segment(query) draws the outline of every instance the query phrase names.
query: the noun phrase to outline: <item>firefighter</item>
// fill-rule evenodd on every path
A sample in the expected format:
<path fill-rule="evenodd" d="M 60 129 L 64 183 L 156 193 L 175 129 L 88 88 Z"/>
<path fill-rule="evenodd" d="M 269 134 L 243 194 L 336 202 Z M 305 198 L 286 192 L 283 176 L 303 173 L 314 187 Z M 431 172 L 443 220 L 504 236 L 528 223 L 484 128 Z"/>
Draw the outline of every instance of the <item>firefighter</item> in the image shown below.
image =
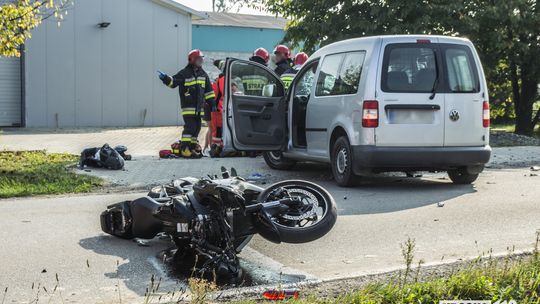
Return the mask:
<path fill-rule="evenodd" d="M 211 117 L 211 123 L 210 150 L 209 155 L 212 157 L 220 157 L 223 148 L 222 131 L 222 113 L 223 109 L 224 87 L 224 75 L 223 73 L 224 69 L 225 61 L 221 60 L 215 63 L 216 67 L 222 72 L 220 74 L 212 86 L 214 91 L 215 97 L 215 107 L 212 112 Z"/>
<path fill-rule="evenodd" d="M 257 48 L 253 53 L 252 57 L 249 58 L 250 61 L 256 62 L 261 64 L 265 66 L 268 66 L 268 64 L 270 57 L 269 53 L 266 49 L 261 47 L 262 48 Z"/>
<path fill-rule="evenodd" d="M 205 104 L 214 102 L 215 95 L 211 83 L 207 74 L 202 68 L 204 56 L 200 50 L 196 49 L 189 52 L 188 57 L 188 65 L 172 77 L 162 73 L 159 76 L 163 83 L 171 88 L 179 88 L 182 112 L 183 119 L 185 123 L 184 128 L 180 142 L 180 156 L 187 158 L 202 158 L 201 147 L 198 142 L 198 136 L 201 129 L 201 119 L 204 115 Z"/>
<path fill-rule="evenodd" d="M 285 89 L 288 89 L 293 80 L 295 76 L 301 68 L 304 63 L 308 60 L 309 56 L 305 53 L 301 52 L 297 54 L 296 55 L 294 59 L 294 66 L 286 71 L 281 75 L 281 79 L 285 85 Z"/>
<path fill-rule="evenodd" d="M 276 65 L 275 72 L 278 76 L 280 76 L 292 66 L 291 53 L 288 47 L 284 45 L 277 45 L 273 52 L 274 54 L 274 61 Z"/>
<path fill-rule="evenodd" d="M 268 84 L 268 78 L 264 75 L 259 74 L 255 73 L 251 74 L 247 71 L 243 71 L 241 74 L 242 83 L 244 88 L 244 94 L 250 96 L 262 96 L 263 92 L 264 86 Z M 249 59 L 250 61 L 259 63 L 263 65 L 267 66 L 270 56 L 267 50 L 263 48 L 259 48 L 254 51 L 253 55 Z"/>

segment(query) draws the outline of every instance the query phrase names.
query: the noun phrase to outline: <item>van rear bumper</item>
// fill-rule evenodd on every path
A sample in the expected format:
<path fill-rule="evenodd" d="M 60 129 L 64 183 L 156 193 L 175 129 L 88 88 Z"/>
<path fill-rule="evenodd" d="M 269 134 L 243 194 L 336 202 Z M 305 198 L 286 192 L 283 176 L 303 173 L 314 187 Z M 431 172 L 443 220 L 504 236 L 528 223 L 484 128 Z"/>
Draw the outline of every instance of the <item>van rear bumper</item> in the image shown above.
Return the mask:
<path fill-rule="evenodd" d="M 353 170 L 356 174 L 360 174 L 367 169 L 373 171 L 379 171 L 424 170 L 446 170 L 461 167 L 483 166 L 489 161 L 492 149 L 489 145 L 478 147 L 388 147 L 366 146 L 353 146 L 352 149 L 354 155 Z"/>

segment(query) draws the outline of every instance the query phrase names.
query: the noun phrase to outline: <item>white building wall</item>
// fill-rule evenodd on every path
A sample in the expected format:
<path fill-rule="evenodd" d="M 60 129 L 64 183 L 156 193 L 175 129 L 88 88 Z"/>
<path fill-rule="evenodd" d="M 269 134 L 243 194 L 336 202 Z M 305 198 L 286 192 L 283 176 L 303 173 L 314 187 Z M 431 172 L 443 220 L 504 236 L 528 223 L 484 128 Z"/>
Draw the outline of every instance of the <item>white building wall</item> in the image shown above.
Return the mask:
<path fill-rule="evenodd" d="M 182 123 L 180 112 L 178 92 L 164 86 L 157 77 L 156 69 L 173 74 L 186 65 L 187 54 L 191 48 L 191 17 L 160 5 L 150 0 L 77 0 L 59 28 L 55 19 L 49 19 L 33 32 L 33 36 L 26 44 L 26 126 L 31 127 L 141 126 L 176 125 Z M 101 22 L 111 22 L 110 26 L 102 29 L 97 26 Z"/>

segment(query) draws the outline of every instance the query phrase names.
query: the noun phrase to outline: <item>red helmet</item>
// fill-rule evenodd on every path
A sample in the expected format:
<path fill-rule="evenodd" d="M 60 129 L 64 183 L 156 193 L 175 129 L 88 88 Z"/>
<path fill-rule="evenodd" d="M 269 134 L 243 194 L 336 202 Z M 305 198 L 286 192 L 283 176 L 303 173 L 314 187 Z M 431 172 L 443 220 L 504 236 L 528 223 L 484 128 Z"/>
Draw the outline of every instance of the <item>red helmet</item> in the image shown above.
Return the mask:
<path fill-rule="evenodd" d="M 195 50 L 190 51 L 188 55 L 188 63 L 191 64 L 195 63 L 195 61 L 197 58 L 204 57 L 203 53 L 199 50 L 197 49 L 193 49 Z"/>
<path fill-rule="evenodd" d="M 254 51 L 253 56 L 259 57 L 265 61 L 267 63 L 269 62 L 270 56 L 268 52 L 265 48 L 258 48 Z"/>
<path fill-rule="evenodd" d="M 284 55 L 288 60 L 291 56 L 291 53 L 288 47 L 284 45 L 277 45 L 273 52 L 275 54 L 280 53 Z"/>
<path fill-rule="evenodd" d="M 302 65 L 307 61 L 309 57 L 306 53 L 302 52 L 296 54 L 294 60 L 294 64 L 297 65 Z"/>

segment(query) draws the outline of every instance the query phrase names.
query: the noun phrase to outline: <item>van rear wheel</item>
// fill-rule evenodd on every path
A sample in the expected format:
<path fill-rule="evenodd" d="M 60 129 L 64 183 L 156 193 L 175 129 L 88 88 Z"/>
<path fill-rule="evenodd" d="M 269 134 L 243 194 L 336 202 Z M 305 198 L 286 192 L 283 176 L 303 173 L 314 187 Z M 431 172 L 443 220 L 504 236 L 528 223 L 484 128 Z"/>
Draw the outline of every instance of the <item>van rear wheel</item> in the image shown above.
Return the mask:
<path fill-rule="evenodd" d="M 273 151 L 271 152 L 264 152 L 263 155 L 265 161 L 268 166 L 273 169 L 280 170 L 288 170 L 295 166 L 296 165 L 296 161 L 289 159 L 285 158 L 281 152 L 277 151 Z"/>
<path fill-rule="evenodd" d="M 354 174 L 352 167 L 353 159 L 353 155 L 348 138 L 346 136 L 342 136 L 337 139 L 333 145 L 331 152 L 331 165 L 334 178 L 338 185 L 344 187 L 348 187 L 354 185 L 357 178 Z"/>
<path fill-rule="evenodd" d="M 448 175 L 454 184 L 470 184 L 472 183 L 478 178 L 479 174 L 472 174 L 468 173 L 466 169 L 462 168 L 460 169 L 452 170 L 448 171 Z"/>

